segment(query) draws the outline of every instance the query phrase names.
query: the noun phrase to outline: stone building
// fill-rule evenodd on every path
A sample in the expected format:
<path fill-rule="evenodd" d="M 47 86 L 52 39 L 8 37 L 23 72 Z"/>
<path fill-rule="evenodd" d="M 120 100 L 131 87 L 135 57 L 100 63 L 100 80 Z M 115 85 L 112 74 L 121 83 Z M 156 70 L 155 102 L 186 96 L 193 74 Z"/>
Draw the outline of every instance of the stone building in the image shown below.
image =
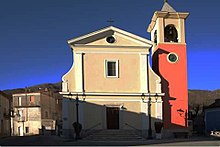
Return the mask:
<path fill-rule="evenodd" d="M 12 120 L 12 135 L 17 136 L 31 135 L 43 133 L 43 131 L 52 132 L 50 133 L 55 132 L 56 129 L 59 122 L 61 121 L 62 117 L 61 113 L 62 109 L 62 102 L 58 93 L 54 93 L 50 91 L 44 91 L 40 92 L 34 92 L 28 93 L 13 94 L 13 104 L 14 116 Z"/>
<path fill-rule="evenodd" d="M 206 134 L 210 134 L 211 131 L 220 131 L 220 116 L 219 118 L 220 114 L 220 99 L 216 99 L 215 102 L 210 105 L 206 107 L 205 106 L 204 112 L 204 116 L 205 128 L 205 132 Z M 204 122 L 203 121 L 199 121 L 200 125 Z"/>
<path fill-rule="evenodd" d="M 10 125 L 10 101 L 11 97 L 4 93 L 5 92 L 0 91 L 0 137 L 10 136 L 10 128 L 11 130 Z"/>

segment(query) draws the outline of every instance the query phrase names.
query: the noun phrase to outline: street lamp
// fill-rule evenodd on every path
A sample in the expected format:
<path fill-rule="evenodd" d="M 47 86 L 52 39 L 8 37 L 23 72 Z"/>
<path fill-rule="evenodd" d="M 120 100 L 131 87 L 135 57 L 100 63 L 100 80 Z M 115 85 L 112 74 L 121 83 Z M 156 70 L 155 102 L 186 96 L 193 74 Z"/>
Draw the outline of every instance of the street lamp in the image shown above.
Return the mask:
<path fill-rule="evenodd" d="M 151 123 L 152 125 L 151 116 L 151 104 L 152 100 L 151 102 L 151 97 L 149 93 L 149 98 L 147 104 L 148 102 L 148 124 L 149 122 L 148 129 L 148 139 L 152 139 L 152 130 Z M 141 98 L 144 103 L 147 103 L 143 100 L 145 99 L 145 95 L 146 94 L 142 93 Z M 157 92 L 155 95 L 156 102 L 157 102 L 158 96 Z"/>
<path fill-rule="evenodd" d="M 75 130 L 76 135 L 75 139 L 77 140 L 81 138 L 80 137 L 81 126 L 79 122 L 79 99 L 78 94 L 77 92 L 75 101 L 76 103 L 76 121 L 77 122 L 73 123 L 73 126 Z M 83 96 L 82 94 L 83 97 L 83 100 L 85 100 L 85 95 L 83 92 Z M 71 92 L 67 95 L 72 96 Z"/>
<path fill-rule="evenodd" d="M 76 99 L 76 124 L 77 122 L 76 129 L 76 140 L 80 139 L 79 138 L 79 109 L 78 111 L 79 107 L 79 101 L 78 94 L 77 92 Z"/>
<path fill-rule="evenodd" d="M 148 107 L 148 117 L 149 115 L 148 119 L 149 123 L 148 130 L 148 139 L 152 139 L 152 134 L 151 121 L 151 98 L 149 93 Z"/>

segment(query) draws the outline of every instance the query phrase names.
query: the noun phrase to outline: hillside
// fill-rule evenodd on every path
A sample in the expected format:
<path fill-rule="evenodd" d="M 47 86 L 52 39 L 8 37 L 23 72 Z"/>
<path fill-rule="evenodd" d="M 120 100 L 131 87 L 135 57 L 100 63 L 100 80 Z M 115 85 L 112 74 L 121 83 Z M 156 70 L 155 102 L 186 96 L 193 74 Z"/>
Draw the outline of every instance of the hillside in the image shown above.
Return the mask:
<path fill-rule="evenodd" d="M 220 98 L 220 90 L 208 91 L 210 90 L 189 90 L 189 106 L 198 105 L 203 106 L 207 106 L 213 103 L 215 100 L 216 99 Z"/>
<path fill-rule="evenodd" d="M 57 92 L 61 91 L 61 82 L 57 82 L 59 83 L 48 83 L 36 85 L 24 88 L 20 88 L 14 89 L 4 90 L 5 93 L 9 95 L 11 95 L 17 93 L 23 93 L 27 91 L 28 92 L 34 92 L 43 90 L 47 88 L 49 91 Z"/>
<path fill-rule="evenodd" d="M 206 106 L 207 106 L 214 102 L 214 100 L 220 98 L 220 90 L 208 91 L 210 90 L 189 90 L 189 107 L 194 107 L 195 105 Z M 51 91 L 56 92 L 62 91 L 61 90 L 61 82 L 57 82 L 59 83 L 49 83 L 37 85 L 31 86 L 26 88 L 21 88 L 6 90 L 4 90 L 4 92 L 10 95 L 17 93 L 22 93 L 26 91 L 30 92 L 34 92 L 42 90 L 46 88 Z"/>

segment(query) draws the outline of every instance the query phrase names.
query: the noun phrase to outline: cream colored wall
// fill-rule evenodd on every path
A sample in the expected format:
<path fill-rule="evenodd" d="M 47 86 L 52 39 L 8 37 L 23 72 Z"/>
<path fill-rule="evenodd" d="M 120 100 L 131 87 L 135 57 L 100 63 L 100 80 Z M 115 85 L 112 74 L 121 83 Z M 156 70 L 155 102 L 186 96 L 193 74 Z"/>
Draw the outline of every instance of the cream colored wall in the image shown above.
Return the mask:
<path fill-rule="evenodd" d="M 41 126 L 41 121 L 29 121 L 25 123 L 25 127 L 29 127 L 29 133 L 24 133 L 27 135 L 39 134 L 39 132 L 40 134 L 39 129 L 41 129 L 42 125 Z"/>
<path fill-rule="evenodd" d="M 140 83 L 140 55 L 137 53 L 126 54 L 120 53 L 114 52 L 116 53 L 85 53 L 84 56 L 84 76 L 85 91 L 88 92 L 141 92 Z M 105 74 L 105 60 L 118 60 L 119 62 L 119 78 L 107 78 Z M 75 92 L 76 91 L 75 86 L 76 82 L 75 81 L 75 72 L 74 67 L 62 78 L 69 82 L 68 83 L 69 91 Z M 157 84 L 160 84 L 160 78 L 152 71 L 150 66 L 148 64 L 149 68 L 150 84 L 151 92 L 155 91 L 159 91 L 155 89 L 160 89 Z M 99 81 L 98 83 L 96 82 Z"/>
<path fill-rule="evenodd" d="M 150 66 L 149 69 L 149 85 L 150 83 L 149 89 L 151 93 L 161 93 L 161 79 L 151 68 Z"/>
<path fill-rule="evenodd" d="M 25 118 L 25 119 L 24 123 L 20 121 L 18 121 L 17 116 L 14 118 L 13 119 L 13 132 L 14 134 L 12 135 L 19 135 L 18 132 L 18 127 L 20 127 L 24 130 L 24 135 L 28 135 L 39 134 L 39 128 L 40 130 L 42 125 L 41 120 L 41 108 L 39 107 L 31 107 L 33 108 L 29 107 L 31 108 L 21 108 L 23 111 L 23 115 Z M 25 130 L 26 132 L 25 128 L 28 127 L 29 127 L 29 133 L 26 133 Z M 15 109 L 16 114 L 17 113 L 17 109 Z"/>
<path fill-rule="evenodd" d="M 84 129 L 88 129 L 100 123 L 101 124 L 97 126 L 96 129 L 105 129 L 107 128 L 106 111 L 106 107 L 119 107 L 124 106 L 122 107 L 127 109 L 125 110 L 120 110 L 119 122 L 119 127 L 122 129 L 133 129 L 130 127 L 128 127 L 124 124 L 126 123 L 138 129 L 141 129 L 141 116 L 140 112 L 141 108 L 141 102 L 137 102 L 119 101 L 93 101 L 89 102 L 86 102 L 86 104 L 84 104 Z"/>
<path fill-rule="evenodd" d="M 69 70 L 62 78 L 63 83 L 62 86 L 62 91 L 75 91 L 75 74 L 74 76 L 75 72 L 74 63 L 73 63 L 71 68 Z M 74 56 L 73 54 L 73 59 L 72 59 L 73 61 L 71 62 L 74 62 Z"/>
<path fill-rule="evenodd" d="M 132 39 L 131 38 L 124 35 L 122 35 L 119 33 L 115 32 L 113 35 L 116 40 L 117 41 L 113 44 L 111 44 L 107 43 L 106 38 L 103 38 L 93 42 L 86 44 L 89 45 L 104 45 L 119 46 L 144 46 L 145 44 L 139 41 L 134 41 L 136 40 Z"/>
<path fill-rule="evenodd" d="M 115 43 L 111 44 L 106 42 L 106 37 L 101 38 L 92 42 L 85 44 L 75 45 L 74 43 L 69 45 L 73 50 L 74 63 L 72 67 L 69 72 L 64 75 L 62 79 L 63 81 L 63 92 L 81 92 L 80 87 L 81 89 L 81 78 L 83 77 L 78 76 L 83 74 L 75 72 L 82 72 L 78 69 L 81 68 L 81 57 L 83 52 L 85 76 L 84 80 L 85 84 L 85 92 L 141 92 L 140 83 L 140 54 L 149 54 L 150 45 L 143 42 L 130 36 L 123 35 L 117 32 L 114 32 L 113 35 L 116 39 Z M 119 78 L 106 78 L 105 73 L 105 60 L 111 60 L 111 59 L 119 61 Z M 96 82 L 99 81 L 99 83 Z"/>
<path fill-rule="evenodd" d="M 19 135 L 18 131 L 18 127 L 21 127 L 23 129 L 24 133 L 24 135 L 35 135 L 39 134 L 39 129 L 41 129 L 41 121 L 27 121 L 26 123 L 25 121 L 23 125 L 23 122 L 14 122 L 14 134 L 12 135 L 17 136 Z M 26 127 L 29 127 L 29 133 L 24 132 L 26 131 Z M 23 127 L 24 125 L 24 129 Z"/>
<path fill-rule="evenodd" d="M 86 54 L 84 55 L 85 59 L 84 66 L 85 75 L 84 73 L 85 79 L 85 90 L 88 92 L 136 92 L 140 90 L 140 72 L 139 57 L 138 55 L 126 54 Z M 105 64 L 105 60 L 117 60 L 119 65 L 119 78 L 106 77 L 105 68 L 106 70 Z"/>
<path fill-rule="evenodd" d="M 83 125 L 84 123 L 83 129 L 89 129 L 95 127 L 93 126 L 98 126 L 96 127 L 94 128 L 96 129 L 101 129 L 105 128 L 106 125 L 104 123 L 105 115 L 104 117 L 105 113 L 105 107 L 101 104 L 96 102 L 90 103 L 91 102 L 86 102 L 86 103 L 82 105 L 84 105 L 83 112 L 84 116 Z"/>
<path fill-rule="evenodd" d="M 148 97 L 145 98 L 145 102 L 142 102 L 141 97 L 135 96 L 87 96 L 84 102 L 83 103 L 79 102 L 79 112 L 81 115 L 79 116 L 80 123 L 84 124 L 83 125 L 83 129 L 105 129 L 107 128 L 106 115 L 106 107 L 119 107 L 120 109 L 123 105 L 123 110 L 121 109 L 120 112 L 119 121 L 120 125 L 120 129 L 132 129 L 131 126 L 138 129 L 143 129 L 143 127 L 147 128 L 148 116 Z M 156 110 L 157 108 L 154 97 L 152 97 L 151 113 L 152 121 L 152 127 L 154 127 L 154 121 L 158 121 L 159 119 L 157 117 L 158 114 Z M 76 121 L 76 106 L 74 101 L 71 106 L 69 114 L 70 115 L 68 118 L 71 123 Z M 158 101 L 161 101 L 161 98 L 157 97 Z M 142 108 L 143 103 L 147 107 Z M 141 120 L 143 119 L 147 119 L 145 121 Z M 143 117 L 144 114 L 147 117 Z M 82 100 L 81 96 L 79 99 Z M 80 117 L 83 117 L 82 120 Z M 142 122 L 146 122 L 146 124 L 144 123 Z M 124 124 L 127 123 L 128 125 Z M 70 127 L 72 127 L 71 124 Z M 75 97 L 74 95 L 73 98 Z"/>

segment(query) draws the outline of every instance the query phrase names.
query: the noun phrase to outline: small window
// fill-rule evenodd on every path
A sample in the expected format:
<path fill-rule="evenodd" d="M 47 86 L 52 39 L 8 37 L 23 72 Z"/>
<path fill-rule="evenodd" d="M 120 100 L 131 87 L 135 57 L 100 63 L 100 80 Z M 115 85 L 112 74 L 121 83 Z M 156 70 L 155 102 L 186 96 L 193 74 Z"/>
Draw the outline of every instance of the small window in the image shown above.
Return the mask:
<path fill-rule="evenodd" d="M 18 97 L 18 106 L 21 106 L 21 97 Z"/>
<path fill-rule="evenodd" d="M 154 43 L 157 43 L 157 30 L 155 30 L 154 35 Z"/>
<path fill-rule="evenodd" d="M 169 53 L 167 56 L 168 61 L 171 63 L 176 63 L 178 61 L 178 57 L 177 54 L 173 53 Z"/>
<path fill-rule="evenodd" d="M 28 133 L 29 133 L 29 127 L 25 127 L 25 132 Z"/>
<path fill-rule="evenodd" d="M 118 77 L 118 61 L 106 61 L 105 67 L 106 69 L 106 77 Z"/>
<path fill-rule="evenodd" d="M 30 96 L 30 102 L 33 103 L 34 103 L 34 99 L 35 97 L 34 96 Z"/>
<path fill-rule="evenodd" d="M 23 110 L 18 110 L 18 115 L 21 119 L 23 115 Z"/>
<path fill-rule="evenodd" d="M 107 42 L 113 44 L 111 43 L 115 43 L 116 40 L 115 39 L 113 36 L 110 36 L 106 38 L 106 40 Z"/>

